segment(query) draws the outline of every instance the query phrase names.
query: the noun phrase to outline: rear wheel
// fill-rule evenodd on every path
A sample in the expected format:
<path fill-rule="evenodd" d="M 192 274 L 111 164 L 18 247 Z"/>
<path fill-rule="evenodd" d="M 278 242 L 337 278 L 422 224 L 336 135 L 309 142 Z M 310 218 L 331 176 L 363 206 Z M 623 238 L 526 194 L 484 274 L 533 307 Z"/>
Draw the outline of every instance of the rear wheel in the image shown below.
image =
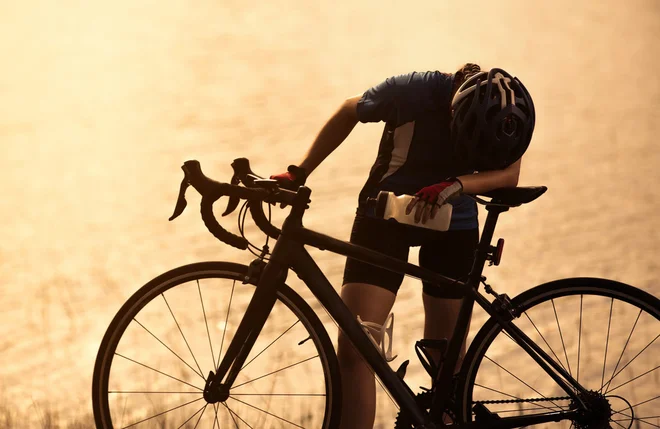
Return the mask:
<path fill-rule="evenodd" d="M 280 286 L 276 303 L 226 400 L 208 404 L 202 395 L 208 373 L 216 369 L 231 340 L 255 289 L 252 285 L 241 284 L 247 273 L 247 267 L 233 263 L 210 262 L 184 266 L 166 273 L 149 282 L 129 299 L 114 318 L 104 337 L 96 359 L 93 381 L 93 407 L 97 428 L 265 428 L 274 427 L 335 428 L 339 424 L 341 400 L 340 377 L 334 348 L 320 320 L 299 295 L 285 285 Z"/>
<path fill-rule="evenodd" d="M 521 314 L 513 323 L 518 327 L 589 391 L 581 399 L 591 408 L 577 419 L 548 423 L 538 426 L 556 428 L 629 428 L 634 426 L 638 429 L 660 427 L 660 305 L 660 301 L 648 293 L 624 284 L 603 279 L 577 278 L 551 282 L 524 292 L 512 301 Z M 494 319 L 490 319 L 477 334 L 466 356 L 461 372 L 463 387 L 457 394 L 462 421 L 476 421 L 490 419 L 544 414 L 579 409 L 541 367 L 504 332 Z"/>

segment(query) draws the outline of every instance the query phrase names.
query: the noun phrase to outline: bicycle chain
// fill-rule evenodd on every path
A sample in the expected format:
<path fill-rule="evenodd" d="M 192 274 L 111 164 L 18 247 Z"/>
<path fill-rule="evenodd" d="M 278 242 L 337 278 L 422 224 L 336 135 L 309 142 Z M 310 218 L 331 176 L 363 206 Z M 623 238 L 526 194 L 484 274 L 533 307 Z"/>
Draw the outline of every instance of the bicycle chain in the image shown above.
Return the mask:
<path fill-rule="evenodd" d="M 539 402 L 557 401 L 560 400 L 570 400 L 571 398 L 567 396 L 562 397 L 539 398 L 521 399 L 497 400 L 474 401 L 474 404 L 494 404 L 515 403 Z"/>

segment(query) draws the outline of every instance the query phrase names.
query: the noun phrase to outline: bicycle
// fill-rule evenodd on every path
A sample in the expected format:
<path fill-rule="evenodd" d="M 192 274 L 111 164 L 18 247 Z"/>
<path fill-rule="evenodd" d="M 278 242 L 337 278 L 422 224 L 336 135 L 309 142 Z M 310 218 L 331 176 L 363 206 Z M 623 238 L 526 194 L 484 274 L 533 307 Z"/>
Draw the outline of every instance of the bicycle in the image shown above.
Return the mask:
<path fill-rule="evenodd" d="M 488 211 L 470 275 L 465 280 L 451 279 L 422 268 L 305 228 L 301 221 L 310 201 L 310 189 L 303 186 L 295 192 L 279 188 L 276 182 L 254 174 L 245 158 L 233 161 L 234 175 L 230 183 L 219 183 L 204 176 L 198 161 L 186 161 L 173 220 L 186 208 L 185 191 L 191 185 L 202 195 L 201 216 L 209 231 L 221 241 L 244 250 L 252 245 L 245 239 L 222 229 L 211 208 L 222 195 L 230 197 L 225 215 L 235 210 L 241 200 L 246 200 L 238 217 L 244 222 L 248 209 L 259 229 L 277 241 L 271 253 L 266 245 L 249 266 L 226 262 L 203 262 L 180 267 L 154 278 L 134 294 L 117 313 L 104 336 L 95 363 L 92 391 L 95 421 L 98 428 L 145 427 L 154 422 L 163 428 L 165 415 L 179 427 L 305 427 L 337 428 L 340 419 L 341 385 L 336 354 L 325 328 L 309 305 L 285 283 L 289 269 L 296 273 L 351 341 L 400 408 L 395 428 L 439 428 L 448 416 L 456 428 L 500 429 L 555 424 L 551 427 L 600 428 L 660 427 L 659 363 L 660 300 L 642 290 L 611 280 L 595 278 L 566 278 L 537 286 L 512 299 L 495 291 L 483 277 L 484 264 L 499 265 L 504 241 L 491 245 L 499 214 L 535 200 L 546 191 L 545 187 L 504 188 L 472 197 Z M 434 283 L 438 287 L 458 288 L 464 296 L 452 341 L 419 340 L 415 349 L 432 380 L 431 388 L 416 395 L 404 381 L 407 361 L 394 371 L 308 253 L 305 245 L 350 257 Z M 457 375 L 454 370 L 475 302 L 491 316 L 474 337 Z M 270 223 L 262 204 L 287 204 L 291 209 L 280 230 Z M 183 322 L 192 324 L 199 336 L 184 335 Z M 433 348 L 442 356 L 438 363 L 429 358 Z M 224 304 L 228 312 L 209 306 L 210 301 Z M 239 316 L 231 317 L 232 304 L 241 308 Z M 494 297 L 491 302 L 478 290 L 483 283 L 485 292 Z M 238 298 L 237 287 L 253 296 Z M 194 356 L 200 348 L 211 351 Z M 217 337 L 223 331 L 218 353 Z M 534 379 L 522 380 L 522 372 Z M 617 338 L 624 344 L 610 344 Z"/>

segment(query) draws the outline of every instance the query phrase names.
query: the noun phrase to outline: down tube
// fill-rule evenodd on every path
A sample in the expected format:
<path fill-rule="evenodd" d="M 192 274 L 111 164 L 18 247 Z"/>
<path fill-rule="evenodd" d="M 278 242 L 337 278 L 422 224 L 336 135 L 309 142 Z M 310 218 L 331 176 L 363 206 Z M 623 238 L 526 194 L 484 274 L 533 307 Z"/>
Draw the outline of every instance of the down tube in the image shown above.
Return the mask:
<path fill-rule="evenodd" d="M 426 420 L 423 414 L 417 406 L 414 397 L 408 387 L 396 374 L 382 357 L 379 352 L 366 335 L 353 315 L 343 302 L 323 273 L 306 250 L 302 246 L 290 260 L 294 261 L 292 268 L 306 284 L 316 297 L 329 312 L 353 344 L 358 349 L 392 395 L 400 407 L 408 414 L 415 425 L 423 425 Z"/>

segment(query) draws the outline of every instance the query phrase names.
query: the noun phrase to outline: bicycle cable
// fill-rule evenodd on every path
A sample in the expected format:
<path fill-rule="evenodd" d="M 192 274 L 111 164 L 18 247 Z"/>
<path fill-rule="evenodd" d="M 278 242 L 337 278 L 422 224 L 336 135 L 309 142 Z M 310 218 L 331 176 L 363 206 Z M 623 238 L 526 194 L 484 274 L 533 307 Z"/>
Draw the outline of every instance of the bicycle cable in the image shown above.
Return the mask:
<path fill-rule="evenodd" d="M 270 255 L 268 244 L 269 240 L 269 235 L 266 236 L 266 242 L 263 248 L 260 248 L 249 241 L 245 235 L 245 220 L 247 216 L 248 211 L 247 206 L 248 208 L 249 201 L 246 200 L 241 207 L 239 211 L 238 218 L 238 225 L 239 231 L 244 239 L 245 238 L 248 244 L 248 250 L 255 256 L 263 260 L 267 261 L 270 259 L 265 255 Z M 271 218 L 271 209 L 269 204 L 269 209 L 268 220 L 270 224 Z"/>

